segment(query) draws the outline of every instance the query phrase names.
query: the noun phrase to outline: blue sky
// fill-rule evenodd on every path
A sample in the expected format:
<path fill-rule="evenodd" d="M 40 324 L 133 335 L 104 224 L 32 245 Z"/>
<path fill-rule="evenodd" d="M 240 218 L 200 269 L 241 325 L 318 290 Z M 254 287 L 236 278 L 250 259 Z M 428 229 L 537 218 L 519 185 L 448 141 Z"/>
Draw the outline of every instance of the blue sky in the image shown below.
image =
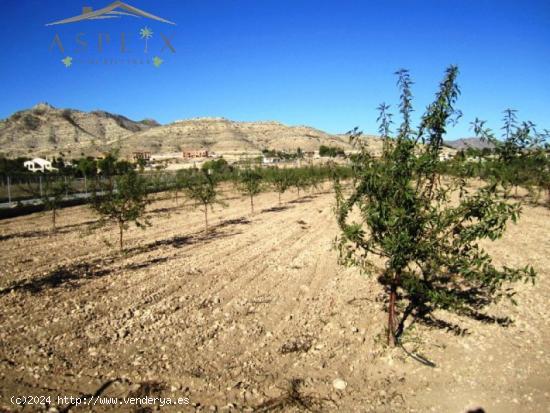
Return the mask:
<path fill-rule="evenodd" d="M 491 127 L 499 129 L 503 110 L 508 107 L 518 109 L 520 118 L 532 120 L 541 127 L 550 128 L 550 1 L 458 1 L 276 0 L 126 0 L 129 4 L 177 23 L 173 26 L 145 19 L 127 17 L 46 27 L 46 23 L 79 14 L 84 4 L 98 9 L 110 4 L 110 0 L 2 0 L 0 34 L 2 41 L 2 62 L 0 76 L 4 98 L 0 102 L 0 118 L 45 100 L 55 106 L 87 110 L 102 109 L 137 119 L 149 117 L 164 123 L 197 116 L 220 116 L 236 120 L 277 120 L 291 125 L 304 124 L 338 134 L 359 125 L 365 132 L 376 132 L 376 105 L 385 100 L 395 110 L 398 96 L 393 73 L 400 68 L 408 68 L 415 82 L 414 89 L 416 115 L 421 114 L 435 92 L 445 69 L 449 64 L 458 64 L 460 71 L 459 82 L 462 92 L 458 105 L 465 117 L 448 133 L 450 139 L 472 135 L 468 123 L 477 117 L 488 120 Z M 117 58 L 153 59 L 156 55 L 164 61 L 158 69 L 150 64 L 88 64 L 89 59 Z M 138 30 L 146 26 L 153 30 L 147 55 Z M 97 48 L 98 33 L 109 33 L 112 41 L 100 53 Z M 161 33 L 171 38 L 175 53 L 162 49 Z M 89 44 L 86 51 L 78 50 L 77 33 Z M 124 31 L 128 52 L 121 54 L 119 39 Z M 65 51 L 50 46 L 57 32 Z M 68 55 L 76 62 L 67 69 L 60 61 Z"/>

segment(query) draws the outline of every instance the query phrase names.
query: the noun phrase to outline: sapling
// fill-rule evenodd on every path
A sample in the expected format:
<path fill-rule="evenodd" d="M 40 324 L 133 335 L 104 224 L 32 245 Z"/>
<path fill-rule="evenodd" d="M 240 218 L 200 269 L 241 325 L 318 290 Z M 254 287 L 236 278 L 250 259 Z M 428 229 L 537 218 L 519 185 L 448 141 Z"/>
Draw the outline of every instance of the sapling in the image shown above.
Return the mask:
<path fill-rule="evenodd" d="M 186 179 L 184 190 L 189 198 L 195 201 L 195 203 L 202 206 L 205 220 L 205 232 L 208 232 L 208 208 L 213 209 L 214 204 L 225 206 L 224 202 L 218 199 L 218 181 L 216 175 L 209 171 L 201 170 L 197 170 Z"/>
<path fill-rule="evenodd" d="M 301 168 L 297 168 L 292 170 L 291 175 L 291 185 L 295 187 L 297 191 L 297 195 L 299 199 L 300 195 L 300 191 L 303 190 L 307 189 L 308 185 L 309 185 L 308 178 L 306 175 L 305 171 Z"/>
<path fill-rule="evenodd" d="M 292 182 L 291 174 L 288 169 L 273 169 L 270 178 L 271 183 L 274 188 L 278 194 L 278 201 L 279 207 L 281 204 L 281 197 L 286 191 L 290 186 Z"/>
<path fill-rule="evenodd" d="M 391 123 L 386 105 L 380 105 L 380 134 L 383 140 L 382 157 L 371 157 L 359 133 L 351 136 L 361 151 L 353 160 L 353 187 L 347 197 L 337 185 L 337 220 L 342 232 L 338 244 L 341 262 L 358 266 L 365 274 L 374 271 L 373 255 L 384 260 L 384 268 L 378 278 L 388 295 L 387 343 L 394 346 L 403 330 L 407 316 L 428 320 L 433 317 L 433 310 L 442 309 L 477 318 L 488 318 L 481 309 L 503 297 L 513 298 L 513 292 L 506 288 L 509 282 L 521 280 L 535 280 L 534 268 L 528 266 L 517 269 L 506 266 L 498 268 L 492 264 L 491 256 L 477 242 L 482 239 L 494 240 L 502 236 L 508 222 L 517 220 L 521 210 L 518 204 L 508 202 L 499 197 L 494 183 L 488 183 L 477 189 L 467 188 L 466 179 L 439 176 L 440 154 L 446 129 L 461 115 L 454 106 L 460 92 L 456 82 L 458 71 L 456 66 L 449 66 L 433 102 L 427 108 L 416 131 L 411 124 L 412 100 L 411 86 L 412 82 L 407 71 L 398 71 L 398 84 L 401 91 L 400 108 L 402 123 L 393 137 L 390 130 Z M 397 312 L 398 304 L 404 310 L 400 321 Z"/>
<path fill-rule="evenodd" d="M 129 170 L 124 175 L 118 176 L 103 183 L 96 181 L 93 188 L 92 201 L 90 205 L 93 210 L 100 215 L 100 226 L 112 221 L 118 226 L 119 232 L 119 242 L 120 250 L 123 251 L 123 233 L 128 227 L 130 222 L 134 222 L 136 226 L 142 229 L 151 224 L 144 216 L 146 207 L 150 202 L 148 193 L 146 180 L 140 175 L 133 170 Z"/>
<path fill-rule="evenodd" d="M 187 178 L 187 174 L 185 170 L 179 170 L 174 177 L 174 180 L 172 186 L 172 192 L 173 190 L 176 206 L 178 203 L 178 196 L 185 186 L 185 183 Z"/>
<path fill-rule="evenodd" d="M 262 191 L 262 176 L 256 169 L 246 168 L 240 172 L 238 177 L 237 184 L 239 188 L 242 193 L 250 198 L 251 213 L 254 214 L 254 196 L 258 194 Z"/>
<path fill-rule="evenodd" d="M 317 168 L 311 166 L 306 169 L 306 170 L 308 186 L 310 187 L 312 193 L 315 191 L 319 192 L 321 188 L 323 180 L 323 177 L 321 171 Z"/>
<path fill-rule="evenodd" d="M 485 126 L 485 122 L 476 118 L 472 123 L 472 127 L 477 137 L 489 142 L 494 147 L 491 154 L 483 159 L 490 165 L 489 176 L 497 181 L 505 190 L 505 196 L 508 188 L 513 185 L 517 196 L 517 188 L 521 185 L 528 187 L 532 185 L 544 188 L 549 176 L 548 147 L 545 143 L 550 136 L 550 130 L 539 131 L 534 123 L 529 121 L 519 122 L 516 115 L 517 111 L 512 109 L 505 109 L 501 136 L 498 140 L 493 131 Z"/>
<path fill-rule="evenodd" d="M 57 231 L 56 223 L 58 212 L 62 202 L 66 197 L 69 192 L 72 189 L 66 178 L 52 175 L 39 176 L 41 181 L 39 190 L 30 186 L 27 190 L 27 192 L 40 199 L 46 211 L 51 211 L 52 225 L 52 233 Z"/>

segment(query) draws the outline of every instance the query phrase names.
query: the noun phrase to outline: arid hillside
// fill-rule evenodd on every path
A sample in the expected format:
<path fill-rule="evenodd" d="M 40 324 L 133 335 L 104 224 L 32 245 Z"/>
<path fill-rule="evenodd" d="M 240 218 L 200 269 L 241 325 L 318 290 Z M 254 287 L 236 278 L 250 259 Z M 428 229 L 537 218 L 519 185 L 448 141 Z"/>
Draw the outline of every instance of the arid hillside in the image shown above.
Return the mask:
<path fill-rule="evenodd" d="M 492 149 L 496 146 L 492 143 L 475 137 L 471 137 L 469 138 L 465 138 L 454 140 L 445 141 L 445 145 L 451 148 L 458 150 L 464 150 L 469 148 L 476 149 L 483 149 L 485 148 Z"/>
<path fill-rule="evenodd" d="M 269 121 L 261 122 L 237 122 L 222 118 L 200 118 L 178 121 L 162 126 L 153 120 L 133 121 L 123 116 L 101 111 L 86 112 L 70 109 L 57 109 L 46 103 L 41 103 L 30 109 L 17 112 L 0 122 L 0 153 L 7 157 L 24 156 L 53 156 L 62 153 L 68 158 L 76 158 L 85 155 L 97 156 L 116 147 L 123 156 L 130 157 L 134 151 L 149 151 L 154 154 L 202 148 L 220 152 L 257 152 L 263 149 L 315 151 L 322 145 L 352 149 L 346 136 L 332 135 L 311 127 L 303 126 L 288 126 L 278 122 Z"/>
<path fill-rule="evenodd" d="M 57 155 L 61 152 L 68 157 L 80 157 L 82 153 L 86 155 L 94 155 L 117 143 L 123 138 L 134 133 L 145 130 L 158 125 L 157 121 L 151 120 L 133 121 L 123 116 L 102 111 L 85 112 L 72 109 L 58 109 L 46 103 L 40 103 L 30 109 L 17 112 L 6 119 L 0 121 L 0 153 L 8 157 L 23 156 L 46 156 Z"/>
<path fill-rule="evenodd" d="M 341 136 L 332 135 L 307 126 L 288 126 L 278 122 L 236 122 L 222 118 L 198 118 L 187 120 L 177 121 L 173 123 L 137 133 L 125 138 L 121 146 L 123 152 L 139 148 L 155 153 L 162 152 L 171 152 L 189 149 L 206 148 L 210 150 L 219 152 L 236 151 L 250 152 L 265 149 L 287 150 L 294 151 L 300 148 L 304 151 L 311 151 L 318 150 L 320 145 L 335 146 L 345 149 L 351 149 L 347 139 Z"/>

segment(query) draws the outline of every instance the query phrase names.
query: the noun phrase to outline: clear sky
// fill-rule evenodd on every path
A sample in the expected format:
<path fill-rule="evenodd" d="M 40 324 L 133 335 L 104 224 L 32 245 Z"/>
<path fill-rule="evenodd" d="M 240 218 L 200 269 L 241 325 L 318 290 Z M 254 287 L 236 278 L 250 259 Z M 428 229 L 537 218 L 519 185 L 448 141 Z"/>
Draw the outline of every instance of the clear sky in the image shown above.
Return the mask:
<path fill-rule="evenodd" d="M 359 125 L 365 132 L 376 132 L 376 106 L 383 101 L 395 106 L 398 96 L 393 73 L 400 68 L 409 68 L 414 80 L 415 110 L 420 115 L 433 95 L 447 65 L 457 64 L 460 70 L 459 83 L 463 92 L 458 105 L 465 117 L 449 134 L 450 139 L 473 135 L 468 125 L 476 116 L 489 121 L 489 126 L 499 129 L 503 110 L 508 107 L 518 109 L 520 118 L 532 120 L 541 127 L 550 128 L 550 1 L 414 0 L 403 1 L 333 0 L 126 0 L 128 4 L 175 22 L 177 26 L 129 16 L 46 27 L 47 23 L 80 14 L 84 5 L 99 9 L 113 2 L 109 0 L 1 0 L 0 31 L 2 46 L 0 118 L 45 100 L 57 107 L 85 110 L 102 109 L 136 119 L 153 118 L 162 123 L 193 117 L 213 116 L 245 121 L 274 120 L 293 125 L 302 124 L 339 134 Z M 146 26 L 153 31 L 146 54 L 138 31 Z M 162 58 L 162 65 L 128 63 L 127 58 L 142 59 Z M 99 33 L 109 33 L 111 42 L 100 52 L 97 45 Z M 127 59 L 118 64 L 90 64 L 89 59 Z M 162 34 L 171 39 L 175 52 L 163 47 Z M 63 45 L 63 54 L 56 43 L 50 48 L 56 32 Z M 73 57 L 73 64 L 66 68 L 60 59 Z M 124 31 L 126 51 L 121 53 L 120 38 Z M 86 51 L 77 41 L 77 36 L 88 44 Z"/>

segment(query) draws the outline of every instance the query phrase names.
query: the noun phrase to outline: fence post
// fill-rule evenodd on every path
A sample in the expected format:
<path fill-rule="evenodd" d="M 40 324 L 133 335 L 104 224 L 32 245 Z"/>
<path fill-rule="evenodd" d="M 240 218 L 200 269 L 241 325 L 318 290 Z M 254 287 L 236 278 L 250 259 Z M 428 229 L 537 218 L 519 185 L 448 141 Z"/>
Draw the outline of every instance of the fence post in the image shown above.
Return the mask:
<path fill-rule="evenodd" d="M 8 196 L 8 206 L 11 207 L 11 193 L 10 182 L 11 180 L 9 176 L 7 176 L 7 180 Z"/>

